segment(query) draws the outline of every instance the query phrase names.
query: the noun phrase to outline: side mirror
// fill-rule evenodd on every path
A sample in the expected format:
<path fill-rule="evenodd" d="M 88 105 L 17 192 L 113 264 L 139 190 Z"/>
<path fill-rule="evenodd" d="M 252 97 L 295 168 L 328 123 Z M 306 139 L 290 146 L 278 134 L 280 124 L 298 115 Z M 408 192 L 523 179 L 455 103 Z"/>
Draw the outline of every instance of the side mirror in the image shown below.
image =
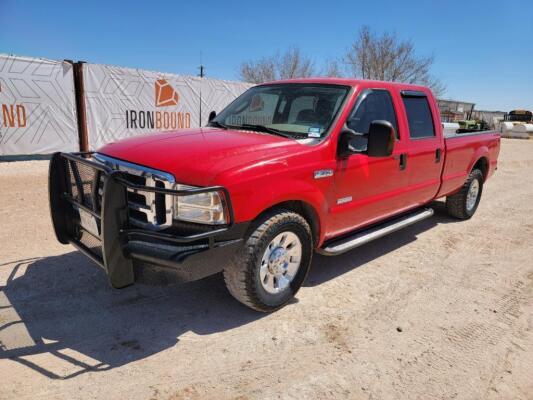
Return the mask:
<path fill-rule="evenodd" d="M 343 127 L 341 132 L 337 149 L 338 156 L 341 158 L 345 158 L 352 154 L 358 152 L 354 144 L 355 140 L 358 135 L 355 131 L 351 129 L 345 124 Z"/>
<path fill-rule="evenodd" d="M 358 133 L 345 124 L 341 131 L 338 147 L 338 157 L 345 158 L 355 153 L 365 153 L 367 150 L 368 135 Z"/>
<path fill-rule="evenodd" d="M 383 157 L 390 156 L 393 151 L 395 139 L 395 132 L 391 123 L 383 120 L 375 120 L 370 124 L 368 136 L 367 155 L 370 157 Z"/>
<path fill-rule="evenodd" d="M 208 119 L 208 123 L 212 121 L 216 116 L 216 114 L 217 116 L 216 111 L 211 111 L 209 114 Z"/>

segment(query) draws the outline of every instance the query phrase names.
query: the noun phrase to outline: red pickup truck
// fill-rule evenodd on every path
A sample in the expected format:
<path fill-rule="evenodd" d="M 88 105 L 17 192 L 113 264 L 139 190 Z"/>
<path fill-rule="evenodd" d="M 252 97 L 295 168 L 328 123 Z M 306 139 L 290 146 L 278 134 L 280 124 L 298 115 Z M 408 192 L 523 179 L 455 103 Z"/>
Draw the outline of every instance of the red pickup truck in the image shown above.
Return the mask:
<path fill-rule="evenodd" d="M 222 271 L 229 291 L 241 302 L 256 310 L 272 311 L 286 304 L 300 288 L 309 271 L 313 253 L 336 255 L 431 216 L 433 212 L 427 203 L 445 196 L 449 215 L 461 219 L 469 219 L 477 209 L 484 184 L 496 169 L 501 137 L 497 132 L 462 134 L 447 139 L 443 136 L 437 104 L 430 90 L 422 86 L 361 80 L 320 78 L 282 81 L 255 86 L 236 99 L 218 115 L 212 112 L 207 127 L 135 137 L 106 145 L 94 153 L 55 153 L 50 163 L 49 190 L 52 219 L 58 241 L 72 244 L 105 269 L 112 287 L 121 288 L 137 281 L 160 284 L 195 280 Z"/>

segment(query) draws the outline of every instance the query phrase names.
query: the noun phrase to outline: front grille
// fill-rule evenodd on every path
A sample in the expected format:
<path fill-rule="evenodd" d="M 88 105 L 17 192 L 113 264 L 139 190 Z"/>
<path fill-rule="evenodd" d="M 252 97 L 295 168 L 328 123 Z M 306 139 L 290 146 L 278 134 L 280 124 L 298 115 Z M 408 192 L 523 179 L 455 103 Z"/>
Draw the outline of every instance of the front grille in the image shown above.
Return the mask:
<path fill-rule="evenodd" d="M 127 197 L 129 209 L 129 220 L 132 225 L 154 230 L 158 230 L 165 229 L 171 226 L 172 222 L 173 204 L 173 196 L 157 193 L 134 189 L 127 187 Z M 173 189 L 175 186 L 173 177 L 165 173 L 97 154 L 94 158 L 104 163 L 110 168 L 126 172 L 124 178 L 135 185 Z"/>
<path fill-rule="evenodd" d="M 128 188 L 127 194 L 130 218 L 130 222 L 135 225 L 139 225 L 145 227 L 160 228 L 164 228 L 170 225 L 172 217 L 172 197 L 167 195 Z M 131 181 L 131 178 L 135 178 L 134 183 L 144 186 L 164 188 L 169 186 L 165 182 L 157 179 L 152 176 L 127 176 L 127 179 Z"/>

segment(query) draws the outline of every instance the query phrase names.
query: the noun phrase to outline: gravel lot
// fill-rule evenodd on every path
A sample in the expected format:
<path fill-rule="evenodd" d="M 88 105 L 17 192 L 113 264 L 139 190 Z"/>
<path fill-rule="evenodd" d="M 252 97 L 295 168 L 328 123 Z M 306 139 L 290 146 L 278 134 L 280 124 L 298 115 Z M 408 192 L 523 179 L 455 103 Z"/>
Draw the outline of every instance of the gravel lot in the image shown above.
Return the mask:
<path fill-rule="evenodd" d="M 440 202 L 435 202 L 436 217 L 336 258 L 315 256 L 310 277 L 294 303 L 271 315 L 258 314 L 240 305 L 226 292 L 221 276 L 171 288 L 155 288 L 138 285 L 122 290 L 111 290 L 102 271 L 71 247 L 57 244 L 49 221 L 46 184 L 47 161 L 0 163 L 0 398 L 206 399 L 339 398 L 362 399 L 452 399 L 532 399 L 533 391 L 533 141 L 503 140 L 499 170 L 486 186 L 478 212 L 472 220 L 459 223 L 447 217 Z"/>

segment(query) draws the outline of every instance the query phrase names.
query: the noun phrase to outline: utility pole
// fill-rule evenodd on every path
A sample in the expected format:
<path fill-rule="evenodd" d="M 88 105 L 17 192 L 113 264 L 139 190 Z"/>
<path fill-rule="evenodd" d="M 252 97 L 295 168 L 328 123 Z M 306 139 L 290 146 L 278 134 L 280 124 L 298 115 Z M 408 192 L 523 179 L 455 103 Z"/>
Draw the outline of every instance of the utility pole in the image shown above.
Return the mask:
<path fill-rule="evenodd" d="M 202 52 L 200 52 L 200 62 L 199 71 L 200 69 L 199 77 L 203 78 L 205 75 L 205 66 L 203 64 L 202 56 Z"/>
<path fill-rule="evenodd" d="M 199 126 L 202 127 L 202 98 L 201 85 L 200 83 L 199 96 L 200 96 L 199 101 Z M 200 64 L 199 69 L 200 71 L 199 76 L 200 78 L 204 78 L 205 74 L 204 72 L 205 68 L 202 62 L 202 52 L 200 52 Z"/>

